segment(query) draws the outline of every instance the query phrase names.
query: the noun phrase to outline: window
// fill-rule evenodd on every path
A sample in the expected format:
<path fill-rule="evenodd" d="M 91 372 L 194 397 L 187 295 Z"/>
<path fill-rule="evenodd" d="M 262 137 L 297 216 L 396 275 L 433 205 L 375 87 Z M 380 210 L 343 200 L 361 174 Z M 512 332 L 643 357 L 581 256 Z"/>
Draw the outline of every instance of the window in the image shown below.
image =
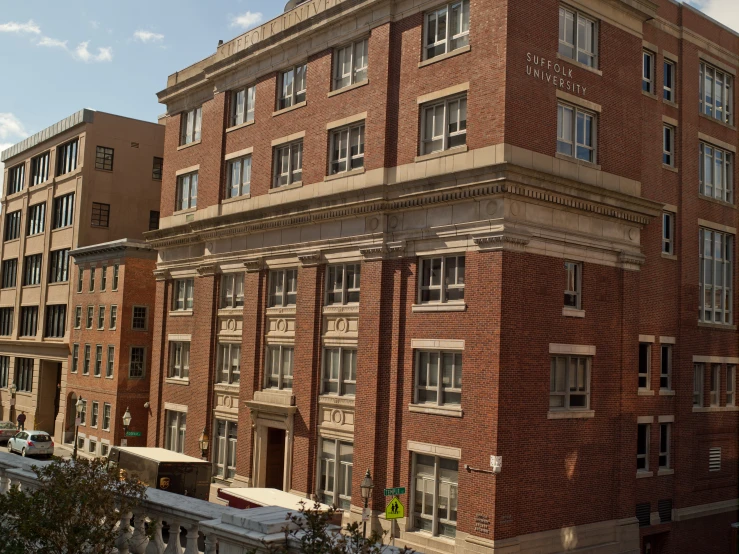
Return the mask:
<path fill-rule="evenodd" d="M 179 211 L 197 207 L 198 172 L 195 172 L 177 177 L 176 202 L 175 211 Z"/>
<path fill-rule="evenodd" d="M 244 278 L 243 273 L 238 273 L 234 274 L 224 274 L 221 278 L 221 297 L 220 308 L 239 308 L 244 306 L 244 299 L 243 282 Z"/>
<path fill-rule="evenodd" d="M 7 190 L 8 195 L 14 194 L 19 192 L 23 189 L 25 180 L 25 162 L 8 170 L 8 178 L 9 178 Z"/>
<path fill-rule="evenodd" d="M 550 398 L 549 406 L 551 411 L 562 410 L 589 410 L 591 358 L 587 357 L 558 356 L 551 359 Z"/>
<path fill-rule="evenodd" d="M 568 156 L 591 163 L 596 163 L 595 131 L 596 133 L 596 118 L 595 114 L 568 104 L 559 103 L 558 108 L 558 131 L 557 152 L 563 155 Z"/>
<path fill-rule="evenodd" d="M 81 411 L 79 416 L 81 425 L 86 425 L 87 404 L 87 400 L 80 398 L 82 401 L 82 411 Z"/>
<path fill-rule="evenodd" d="M 250 187 L 252 159 L 251 155 L 228 161 L 227 166 L 228 185 L 226 190 L 227 194 L 227 198 L 233 198 L 250 194 Z"/>
<path fill-rule="evenodd" d="M 736 406 L 736 365 L 731 364 L 727 365 L 726 372 L 726 406 Z"/>
<path fill-rule="evenodd" d="M 101 279 L 100 288 L 101 292 L 106 290 L 107 282 L 107 265 L 103 265 L 101 268 Z"/>
<path fill-rule="evenodd" d="M 675 63 L 665 58 L 663 66 L 663 100 L 674 103 L 676 101 L 675 88 Z"/>
<path fill-rule="evenodd" d="M 660 423 L 660 437 L 659 460 L 659 469 L 668 469 L 671 467 L 670 460 L 671 424 L 671 423 Z"/>
<path fill-rule="evenodd" d="M 699 253 L 700 257 L 699 280 L 700 307 L 699 316 L 700 321 L 731 325 L 733 321 L 732 306 L 732 293 L 733 273 L 732 269 L 733 255 L 733 235 L 726 234 L 708 229 L 700 228 L 699 233 Z"/>
<path fill-rule="evenodd" d="M 732 76 L 727 73 L 712 66 L 704 62 L 700 62 L 700 108 L 702 113 L 708 116 L 716 119 L 724 123 L 733 124 L 733 98 L 734 92 Z"/>
<path fill-rule="evenodd" d="M 59 283 L 68 281 L 69 267 L 69 255 L 70 249 L 63 249 L 50 252 L 49 283 Z"/>
<path fill-rule="evenodd" d="M 45 228 L 46 203 L 41 203 L 28 207 L 27 235 L 30 236 L 40 234 L 44 232 Z"/>
<path fill-rule="evenodd" d="M 19 239 L 21 234 L 21 210 L 6 214 L 5 223 L 5 229 L 4 240 L 7 241 Z"/>
<path fill-rule="evenodd" d="M 721 447 L 710 447 L 709 450 L 709 472 L 716 472 L 721 471 Z"/>
<path fill-rule="evenodd" d="M 108 204 L 93 202 L 92 205 L 92 209 L 91 226 L 96 227 L 101 227 L 105 228 L 109 227 L 110 204 Z"/>
<path fill-rule="evenodd" d="M 699 190 L 701 195 L 731 203 L 733 203 L 733 157 L 732 153 L 702 142 L 700 144 L 699 169 L 700 188 Z"/>
<path fill-rule="evenodd" d="M 90 421 L 91 427 L 97 427 L 98 425 L 99 407 L 99 403 L 95 401 L 92 402 L 91 423 Z M 91 446 L 90 452 L 95 452 Z"/>
<path fill-rule="evenodd" d="M 166 427 L 165 448 L 175 452 L 184 453 L 186 428 L 187 413 L 166 410 Z"/>
<path fill-rule="evenodd" d="M 92 454 L 96 453 L 97 447 L 97 441 L 91 438 L 89 439 L 88 448 L 88 452 Z M 97 425 L 93 425 L 94 428 Z"/>
<path fill-rule="evenodd" d="M 351 502 L 353 462 L 353 443 L 333 439 L 321 438 L 321 447 L 318 492 L 322 503 L 346 510 L 350 509 Z"/>
<path fill-rule="evenodd" d="M 91 329 L 93 328 L 93 324 L 94 306 L 87 306 L 87 310 L 86 327 L 87 329 Z"/>
<path fill-rule="evenodd" d="M 10 307 L 6 307 L 4 308 L 0 308 L 0 336 L 8 336 L 12 335 L 14 320 L 14 308 Z"/>
<path fill-rule="evenodd" d="M 83 291 L 84 268 L 78 266 L 78 275 L 77 288 L 77 292 L 80 293 Z"/>
<path fill-rule="evenodd" d="M 78 369 L 79 361 L 79 344 L 73 344 L 72 354 L 71 373 L 77 373 Z"/>
<path fill-rule="evenodd" d="M 34 255 L 26 256 L 24 260 L 23 286 L 38 285 L 41 283 L 42 254 L 36 254 Z"/>
<path fill-rule="evenodd" d="M 163 172 L 163 158 L 159 157 L 153 157 L 152 180 L 157 180 L 161 181 Z"/>
<path fill-rule="evenodd" d="M 324 394 L 354 396 L 356 393 L 357 350 L 346 348 L 325 348 L 323 359 L 323 382 L 322 391 Z"/>
<path fill-rule="evenodd" d="M 693 388 L 693 407 L 703 407 L 704 382 L 704 365 L 701 363 L 694 363 Z"/>
<path fill-rule="evenodd" d="M 10 259 L 8 260 L 4 260 L 2 264 L 2 288 L 15 288 L 17 281 L 17 259 Z"/>
<path fill-rule="evenodd" d="M 181 114 L 180 145 L 184 145 L 199 141 L 201 140 L 202 114 L 202 107 L 198 107 Z"/>
<path fill-rule="evenodd" d="M 219 357 L 220 371 L 217 377 L 217 383 L 232 384 L 239 383 L 240 379 L 240 345 L 236 344 L 219 344 Z"/>
<path fill-rule="evenodd" d="M 649 471 L 649 460 L 650 434 L 651 424 L 637 424 L 637 471 Z"/>
<path fill-rule="evenodd" d="M 423 155 L 446 150 L 466 144 L 467 113 L 467 100 L 466 96 L 449 98 L 433 104 L 425 104 L 422 108 L 422 137 L 421 154 Z"/>
<path fill-rule="evenodd" d="M 216 419 L 216 431 L 215 472 L 216 476 L 225 479 L 234 479 L 236 471 L 237 423 L 225 420 Z"/>
<path fill-rule="evenodd" d="M 36 157 L 31 160 L 31 170 L 32 174 L 31 183 L 31 187 L 45 182 L 49 177 L 49 164 L 50 156 L 49 151 Z"/>
<path fill-rule="evenodd" d="M 307 64 L 302 64 L 281 72 L 279 80 L 279 92 L 277 109 L 281 110 L 306 101 L 306 82 Z"/>
<path fill-rule="evenodd" d="M 419 404 L 446 406 L 461 406 L 462 354 L 453 352 L 417 351 L 415 355 L 416 363 L 416 374 L 414 403 Z"/>
<path fill-rule="evenodd" d="M 108 431 L 106 430 L 110 430 L 111 412 L 111 405 L 108 403 L 104 403 L 103 410 L 102 429 Z"/>
<path fill-rule="evenodd" d="M 71 226 L 73 223 L 75 196 L 74 192 L 66 195 L 54 198 L 54 210 L 53 229 L 56 229 Z"/>
<path fill-rule="evenodd" d="M 669 125 L 663 125 L 663 156 L 662 163 L 667 166 L 671 167 L 675 167 L 674 144 L 675 128 Z"/>
<path fill-rule="evenodd" d="M 720 378 L 721 364 L 712 364 L 711 368 L 710 381 L 710 406 L 720 406 Z"/>
<path fill-rule="evenodd" d="M 650 390 L 651 348 L 651 343 L 639 343 L 638 374 L 638 388 L 641 390 Z"/>
<path fill-rule="evenodd" d="M 116 329 L 117 321 L 117 307 L 116 305 L 112 305 L 110 311 L 110 322 L 109 329 Z"/>
<path fill-rule="evenodd" d="M 267 347 L 267 366 L 266 387 L 280 390 L 287 389 L 292 389 L 293 379 L 293 357 L 294 351 L 293 347 L 278 345 L 271 345 Z"/>
<path fill-rule="evenodd" d="M 131 347 L 130 355 L 129 378 L 134 379 L 144 378 L 145 374 L 145 347 Z"/>
<path fill-rule="evenodd" d="M 83 371 L 83 375 L 89 375 L 90 370 L 91 352 L 91 346 L 87 343 L 84 348 L 84 356 Z"/>
<path fill-rule="evenodd" d="M 114 264 L 113 271 L 113 286 L 112 290 L 114 291 L 118 290 L 119 276 L 119 264 Z"/>
<path fill-rule="evenodd" d="M 90 268 L 89 281 L 89 292 L 93 292 L 95 288 L 95 276 L 96 270 L 95 266 L 91 266 Z"/>
<path fill-rule="evenodd" d="M 644 49 L 642 59 L 643 57 L 642 84 L 642 91 L 646 92 L 650 94 L 655 94 L 655 55 L 651 52 Z"/>
<path fill-rule="evenodd" d="M 7 356 L 0 356 L 0 388 L 8 388 L 10 358 Z"/>
<path fill-rule="evenodd" d="M 660 349 L 661 351 L 660 385 L 660 390 L 672 390 L 672 384 L 671 380 L 672 376 L 672 352 L 673 348 L 671 344 L 663 344 Z"/>
<path fill-rule="evenodd" d="M 100 446 L 101 448 L 101 455 L 102 457 L 106 457 L 108 456 L 109 448 L 109 444 L 103 443 L 102 442 Z"/>
<path fill-rule="evenodd" d="M 268 307 L 274 307 L 295 306 L 297 297 L 297 269 L 287 269 L 285 270 L 271 270 L 269 276 L 269 292 Z"/>
<path fill-rule="evenodd" d="M 107 351 L 107 355 L 106 376 L 108 378 L 112 378 L 114 373 L 115 351 L 115 347 L 109 344 Z"/>
<path fill-rule="evenodd" d="M 46 310 L 45 337 L 56 338 L 62 338 L 65 336 L 66 318 L 66 305 L 47 305 Z"/>
<path fill-rule="evenodd" d="M 132 330 L 147 330 L 148 324 L 148 308 L 145 306 L 133 306 L 132 325 Z"/>
<path fill-rule="evenodd" d="M 20 329 L 19 335 L 22 337 L 33 337 L 37 335 L 38 315 L 38 306 L 21 306 Z"/>
<path fill-rule="evenodd" d="M 183 279 L 174 281 L 173 302 L 173 306 L 172 308 L 174 311 L 193 310 L 193 299 L 194 279 Z"/>
<path fill-rule="evenodd" d="M 461 48 L 469 44 L 470 16 L 470 4 L 469 0 L 450 3 L 425 15 L 425 59 L 430 59 Z"/>
<path fill-rule="evenodd" d="M 275 166 L 273 188 L 277 188 L 302 181 L 302 171 L 303 141 L 300 140 L 295 142 L 275 148 L 274 153 Z"/>
<path fill-rule="evenodd" d="M 671 212 L 663 212 L 663 216 L 662 220 L 663 224 L 662 229 L 662 253 L 670 255 L 675 255 L 675 242 L 674 238 L 675 232 L 675 214 Z"/>
<path fill-rule="evenodd" d="M 361 263 L 355 264 L 346 264 L 329 266 L 327 273 L 327 305 L 344 305 L 350 303 L 359 303 L 360 297 Z"/>
<path fill-rule="evenodd" d="M 60 176 L 69 173 L 77 168 L 78 150 L 78 139 L 76 139 L 59 147 L 57 153 L 57 176 Z"/>
<path fill-rule="evenodd" d="M 413 524 L 415 528 L 435 535 L 453 538 L 456 534 L 458 489 L 458 461 L 456 460 L 418 454 L 413 454 Z"/>
<path fill-rule="evenodd" d="M 364 167 L 364 145 L 365 125 L 363 121 L 360 124 L 343 128 L 333 132 L 331 136 L 331 153 L 330 172 L 332 175 Z"/>
<path fill-rule="evenodd" d="M 14 384 L 16 385 L 18 391 L 23 392 L 32 392 L 33 377 L 34 371 L 34 360 L 29 358 L 16 358 L 16 363 Z"/>
<path fill-rule="evenodd" d="M 581 284 L 582 264 L 577 262 L 565 261 L 565 279 L 564 304 L 565 307 L 579 310 L 581 307 Z"/>
<path fill-rule="evenodd" d="M 159 229 L 160 221 L 160 212 L 158 211 L 150 210 L 149 225 L 148 229 L 151 231 Z"/>
<path fill-rule="evenodd" d="M 230 126 L 235 126 L 254 121 L 255 115 L 255 86 L 250 86 L 232 92 L 232 100 L 231 119 Z"/>
<path fill-rule="evenodd" d="M 190 342 L 170 342 L 170 360 L 169 365 L 168 378 L 185 379 L 189 379 Z"/>
<path fill-rule="evenodd" d="M 357 83 L 367 80 L 368 54 L 368 38 L 363 40 L 347 45 L 337 49 L 334 55 L 334 76 L 333 89 L 338 90 Z"/>
<path fill-rule="evenodd" d="M 114 150 L 115 149 L 101 146 L 97 146 L 96 151 L 95 168 L 97 169 L 111 171 L 113 170 L 113 164 Z"/>
<path fill-rule="evenodd" d="M 590 67 L 597 67 L 597 49 L 598 35 L 596 22 L 571 9 L 560 7 L 559 12 L 559 53 L 563 56 L 577 61 Z"/>
<path fill-rule="evenodd" d="M 99 306 L 98 309 L 98 321 L 97 326 L 98 330 L 103 330 L 104 328 L 105 314 L 105 306 Z"/>
<path fill-rule="evenodd" d="M 422 304 L 431 303 L 462 302 L 464 298 L 465 272 L 465 257 L 461 255 L 436 258 L 422 259 L 421 263 L 419 294 L 419 299 Z"/>

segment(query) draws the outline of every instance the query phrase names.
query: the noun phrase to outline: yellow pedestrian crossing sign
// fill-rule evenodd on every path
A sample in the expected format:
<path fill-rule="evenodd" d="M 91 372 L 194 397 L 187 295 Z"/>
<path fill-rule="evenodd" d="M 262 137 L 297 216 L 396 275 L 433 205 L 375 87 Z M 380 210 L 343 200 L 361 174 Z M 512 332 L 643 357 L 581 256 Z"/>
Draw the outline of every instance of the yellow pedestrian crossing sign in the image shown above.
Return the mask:
<path fill-rule="evenodd" d="M 392 520 L 404 518 L 404 506 L 396 495 L 390 502 L 387 506 L 385 514 L 387 520 Z"/>

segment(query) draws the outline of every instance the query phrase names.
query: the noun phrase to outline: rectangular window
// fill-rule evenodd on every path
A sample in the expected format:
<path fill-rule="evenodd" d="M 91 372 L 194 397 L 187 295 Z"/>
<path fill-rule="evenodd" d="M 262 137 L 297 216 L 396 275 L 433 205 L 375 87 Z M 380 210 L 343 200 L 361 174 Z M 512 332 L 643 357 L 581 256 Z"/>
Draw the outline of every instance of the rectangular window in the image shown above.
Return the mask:
<path fill-rule="evenodd" d="M 145 376 L 145 347 L 131 347 L 130 352 L 129 379 L 139 379 Z"/>
<path fill-rule="evenodd" d="M 322 393 L 343 396 L 354 396 L 356 392 L 357 350 L 353 348 L 325 348 L 323 355 L 323 374 Z"/>
<path fill-rule="evenodd" d="M 193 309 L 193 299 L 194 279 L 181 279 L 174 282 L 173 293 L 173 301 L 172 310 L 176 311 L 191 310 Z"/>
<path fill-rule="evenodd" d="M 675 128 L 669 125 L 663 125 L 663 156 L 662 163 L 670 167 L 675 167 L 674 142 L 675 132 Z"/>
<path fill-rule="evenodd" d="M 98 319 L 97 326 L 98 330 L 103 330 L 104 328 L 105 314 L 105 310 L 106 310 L 105 306 L 99 306 L 98 309 Z"/>
<path fill-rule="evenodd" d="M 250 194 L 251 171 L 252 163 L 252 157 L 251 155 L 240 158 L 227 161 L 227 174 L 228 184 L 226 190 L 227 194 L 227 198 L 233 198 Z"/>
<path fill-rule="evenodd" d="M 160 221 L 160 212 L 158 211 L 151 210 L 149 220 L 149 227 L 148 227 L 150 231 L 157 230 L 159 229 Z"/>
<path fill-rule="evenodd" d="M 422 140 L 421 151 L 422 155 L 443 151 L 466 144 L 467 114 L 467 97 L 465 96 L 452 97 L 436 103 L 424 104 L 421 109 Z"/>
<path fill-rule="evenodd" d="M 676 66 L 675 63 L 665 58 L 663 66 L 663 100 L 674 103 L 676 101 L 675 86 L 676 81 L 675 78 L 675 70 Z"/>
<path fill-rule="evenodd" d="M 46 203 L 41 203 L 28 207 L 27 236 L 31 236 L 43 233 L 45 229 Z"/>
<path fill-rule="evenodd" d="M 364 145 L 365 125 L 363 121 L 362 123 L 356 125 L 350 126 L 334 131 L 331 136 L 331 145 L 330 174 L 332 175 L 364 167 Z"/>
<path fill-rule="evenodd" d="M 11 336 L 13 331 L 14 319 L 14 308 L 10 307 L 0 308 L 0 336 Z"/>
<path fill-rule="evenodd" d="M 8 388 L 9 374 L 10 356 L 0 356 L 0 388 Z"/>
<path fill-rule="evenodd" d="M 183 379 L 189 379 L 190 342 L 170 342 L 170 361 L 169 365 L 168 378 Z"/>
<path fill-rule="evenodd" d="M 73 225 L 74 215 L 75 194 L 71 193 L 58 197 L 54 198 L 54 209 L 53 230 Z"/>
<path fill-rule="evenodd" d="M 733 77 L 729 74 L 704 62 L 700 62 L 700 108 L 702 113 L 729 125 L 733 125 L 733 100 L 734 96 Z"/>
<path fill-rule="evenodd" d="M 69 269 L 69 255 L 70 249 L 63 249 L 50 252 L 49 283 L 59 283 L 68 281 Z"/>
<path fill-rule="evenodd" d="M 73 344 L 72 355 L 71 373 L 77 373 L 78 369 L 79 361 L 79 356 L 80 344 Z"/>
<path fill-rule="evenodd" d="M 19 165 L 9 169 L 8 174 L 9 182 L 8 180 L 7 193 L 9 195 L 14 194 L 19 192 L 23 189 L 25 181 L 25 162 Z"/>
<path fill-rule="evenodd" d="M 736 406 L 736 371 L 737 365 L 731 364 L 727 365 L 726 372 L 726 406 Z"/>
<path fill-rule="evenodd" d="M 177 177 L 176 202 L 175 211 L 179 211 L 197 207 L 198 172 L 194 172 L 192 173 Z"/>
<path fill-rule="evenodd" d="M 278 307 L 295 306 L 297 297 L 297 269 L 286 269 L 282 270 L 271 270 L 269 276 L 269 292 L 268 307 Z"/>
<path fill-rule="evenodd" d="M 47 152 L 36 157 L 31 160 L 31 173 L 32 171 L 31 187 L 42 183 L 48 180 L 49 176 L 49 167 L 50 153 Z"/>
<path fill-rule="evenodd" d="M 34 360 L 29 358 L 16 358 L 15 376 L 14 383 L 17 387 L 17 391 L 24 392 L 32 392 L 34 368 Z"/>
<path fill-rule="evenodd" d="M 293 143 L 274 148 L 274 170 L 273 189 L 303 181 L 302 180 L 303 140 L 302 139 Z"/>
<path fill-rule="evenodd" d="M 709 472 L 716 472 L 721 471 L 721 447 L 710 447 L 709 450 Z"/>
<path fill-rule="evenodd" d="M 116 291 L 118 290 L 119 278 L 119 264 L 114 264 L 113 271 L 113 286 L 112 290 Z"/>
<path fill-rule="evenodd" d="M 225 344 L 219 344 L 219 360 L 220 370 L 217 376 L 217 382 L 227 384 L 235 384 L 240 382 L 240 345 L 236 344 Z"/>
<path fill-rule="evenodd" d="M 112 329 L 116 329 L 117 321 L 117 308 L 116 304 L 111 306 L 110 315 L 110 324 L 109 329 L 114 330 Z"/>
<path fill-rule="evenodd" d="M 649 471 L 650 432 L 651 426 L 650 424 L 637 424 L 637 471 Z"/>
<path fill-rule="evenodd" d="M 89 439 L 88 448 L 88 452 L 92 454 L 95 454 L 97 450 L 97 443 L 93 438 Z"/>
<path fill-rule="evenodd" d="M 333 90 L 338 90 L 357 83 L 367 80 L 368 54 L 368 39 L 364 39 L 336 49 L 334 55 L 334 75 Z"/>
<path fill-rule="evenodd" d="M 415 355 L 416 365 L 416 371 L 414 403 L 419 404 L 446 406 L 461 406 L 462 354 L 453 352 L 417 351 Z"/>
<path fill-rule="evenodd" d="M 351 264 L 333 265 L 328 267 L 326 281 L 327 285 L 326 300 L 327 305 L 337 305 L 354 304 L 359 302 L 360 298 L 361 264 Z"/>
<path fill-rule="evenodd" d="M 224 274 L 221 278 L 221 299 L 220 308 L 241 308 L 244 304 L 244 292 L 243 287 L 244 277 L 244 273 L 235 273 L 233 274 Z"/>
<path fill-rule="evenodd" d="M 465 256 L 454 256 L 423 259 L 419 262 L 421 266 L 419 288 L 419 300 L 421 304 L 432 303 L 462 302 L 464 298 L 465 274 Z"/>
<path fill-rule="evenodd" d="M 45 317 L 46 318 L 45 327 L 45 337 L 56 338 L 62 338 L 65 336 L 66 320 L 66 305 L 47 305 Z"/>
<path fill-rule="evenodd" d="M 89 292 L 93 292 L 95 289 L 95 276 L 96 270 L 95 266 L 91 266 L 89 276 Z"/>
<path fill-rule="evenodd" d="M 353 462 L 353 443 L 334 439 L 322 438 L 321 445 L 318 492 L 322 503 L 349 511 L 351 504 Z"/>
<path fill-rule="evenodd" d="M 215 466 L 215 476 L 225 479 L 233 479 L 236 473 L 237 437 L 237 423 L 232 421 L 217 419 L 216 423 Z"/>
<path fill-rule="evenodd" d="M 279 91 L 277 109 L 281 110 L 306 101 L 306 84 L 307 64 L 302 64 L 284 71 L 280 73 L 279 84 Z"/>
<path fill-rule="evenodd" d="M 293 381 L 293 362 L 294 348 L 281 345 L 269 345 L 267 349 L 266 382 L 266 388 L 278 389 L 279 390 L 292 389 Z"/>
<path fill-rule="evenodd" d="M 231 127 L 254 121 L 255 115 L 255 96 L 256 86 L 250 86 L 232 92 L 232 104 L 230 125 Z"/>
<path fill-rule="evenodd" d="M 704 382 L 704 364 L 700 363 L 694 363 L 693 386 L 693 407 L 703 407 Z"/>
<path fill-rule="evenodd" d="M 660 382 L 660 390 L 672 390 L 672 384 L 671 380 L 672 376 L 672 356 L 673 346 L 670 344 L 663 344 L 660 348 L 661 353 Z"/>
<path fill-rule="evenodd" d="M 20 210 L 6 214 L 5 223 L 4 240 L 7 241 L 19 239 L 21 235 L 21 221 L 22 215 Z"/>
<path fill-rule="evenodd" d="M 114 373 L 115 351 L 115 346 L 109 345 L 107 349 L 107 354 L 106 377 L 108 378 L 112 378 Z"/>
<path fill-rule="evenodd" d="M 581 310 L 581 285 L 582 264 L 578 262 L 565 261 L 565 278 L 564 307 Z"/>
<path fill-rule="evenodd" d="M 59 147 L 57 151 L 57 170 L 56 175 L 59 176 L 63 175 L 75 170 L 77 168 L 78 158 L 78 138 Z"/>
<path fill-rule="evenodd" d="M 100 170 L 113 171 L 113 166 L 114 150 L 115 149 L 101 146 L 97 146 L 96 151 L 95 168 Z"/>
<path fill-rule="evenodd" d="M 589 410 L 591 358 L 587 357 L 563 356 L 557 356 L 551 358 L 550 391 L 550 401 L 549 406 L 551 411 L 564 410 Z"/>
<path fill-rule="evenodd" d="M 463 0 L 450 3 L 436 10 L 425 14 L 425 38 L 424 59 L 430 59 L 461 48 L 469 44 L 470 18 L 470 0 Z"/>
<path fill-rule="evenodd" d="M 671 423 L 660 423 L 660 438 L 659 461 L 659 469 L 668 469 L 671 467 L 670 454 L 671 432 Z"/>
<path fill-rule="evenodd" d="M 99 407 L 99 403 L 96 401 L 92 401 L 91 423 L 91 427 L 98 427 Z M 94 451 L 91 445 L 90 449 L 92 453 Z"/>
<path fill-rule="evenodd" d="M 19 336 L 24 337 L 35 337 L 37 333 L 38 319 L 38 306 L 24 306 L 21 307 Z"/>
<path fill-rule="evenodd" d="M 111 414 L 111 405 L 108 403 L 104 403 L 103 412 L 102 429 L 107 431 L 110 430 Z"/>
<path fill-rule="evenodd" d="M 175 452 L 184 453 L 185 444 L 186 424 L 187 414 L 183 412 L 179 412 L 168 410 L 165 411 L 166 427 L 165 448 Z"/>
<path fill-rule="evenodd" d="M 662 253 L 670 255 L 675 255 L 675 214 L 671 212 L 663 212 L 662 224 L 663 222 L 662 231 Z"/>
<path fill-rule="evenodd" d="M 78 267 L 78 274 L 77 287 L 77 291 L 78 293 L 82 293 L 83 289 L 84 269 L 83 267 L 79 266 Z"/>
<path fill-rule="evenodd" d="M 146 331 L 148 327 L 148 308 L 145 306 L 134 306 L 132 312 L 132 329 L 137 330 Z"/>
<path fill-rule="evenodd" d="M 563 56 L 577 61 L 590 67 L 597 67 L 597 50 L 598 36 L 597 23 L 593 20 L 584 16 L 580 13 L 564 7 L 559 7 L 559 53 Z"/>
<path fill-rule="evenodd" d="M 201 140 L 202 114 L 202 107 L 198 107 L 181 114 L 180 145 L 184 145 Z"/>
<path fill-rule="evenodd" d="M 2 264 L 2 288 L 12 288 L 16 287 L 17 281 L 17 274 L 18 266 L 17 259 L 11 259 L 7 260 L 4 260 Z"/>
<path fill-rule="evenodd" d="M 646 92 L 650 94 L 655 94 L 655 54 L 647 50 L 643 50 L 643 57 L 642 84 L 642 91 Z"/>
<path fill-rule="evenodd" d="M 159 157 L 153 157 L 152 180 L 157 180 L 161 181 L 163 173 L 163 158 Z"/>
<path fill-rule="evenodd" d="M 712 364 L 711 368 L 710 381 L 710 405 L 716 407 L 720 406 L 720 380 L 721 364 Z"/>
<path fill-rule="evenodd" d="M 83 375 L 89 375 L 90 370 L 91 356 L 91 346 L 87 343 L 84 348 Z"/>
<path fill-rule="evenodd" d="M 651 343 L 639 343 L 638 372 L 638 388 L 641 390 L 650 390 L 651 360 Z"/>
<path fill-rule="evenodd" d="M 700 142 L 699 168 L 700 194 L 707 197 L 733 203 L 733 153 L 716 147 L 707 143 Z"/>
<path fill-rule="evenodd" d="M 733 321 L 732 305 L 733 261 L 733 235 L 723 233 L 709 229 L 701 228 L 699 232 L 699 254 L 700 258 L 699 275 L 699 299 L 700 303 L 699 320 L 719 324 L 731 325 Z"/>
<path fill-rule="evenodd" d="M 596 163 L 597 156 L 595 143 L 596 129 L 596 114 L 568 104 L 560 103 L 558 107 L 558 131 L 557 152 L 561 154 L 591 163 Z"/>
<path fill-rule="evenodd" d="M 93 202 L 92 206 L 91 227 L 101 227 L 105 228 L 109 227 L 110 205 L 103 203 Z"/>
<path fill-rule="evenodd" d="M 108 456 L 109 448 L 109 444 L 107 444 L 103 442 L 100 446 L 100 451 L 101 457 L 106 457 Z"/>
<path fill-rule="evenodd" d="M 41 283 L 42 254 L 33 254 L 35 255 L 26 256 L 24 260 L 23 286 L 38 285 Z"/>
<path fill-rule="evenodd" d="M 101 270 L 101 278 L 100 289 L 101 291 L 105 291 L 107 286 L 107 265 L 102 265 Z"/>
<path fill-rule="evenodd" d="M 79 415 L 80 423 L 82 425 L 86 425 L 87 404 L 87 400 L 81 399 L 82 401 L 82 409 Z M 80 447 L 82 446 L 81 444 Z"/>
<path fill-rule="evenodd" d="M 416 529 L 427 532 L 433 535 L 454 538 L 456 534 L 458 490 L 458 461 L 439 457 L 413 453 L 413 525 Z"/>

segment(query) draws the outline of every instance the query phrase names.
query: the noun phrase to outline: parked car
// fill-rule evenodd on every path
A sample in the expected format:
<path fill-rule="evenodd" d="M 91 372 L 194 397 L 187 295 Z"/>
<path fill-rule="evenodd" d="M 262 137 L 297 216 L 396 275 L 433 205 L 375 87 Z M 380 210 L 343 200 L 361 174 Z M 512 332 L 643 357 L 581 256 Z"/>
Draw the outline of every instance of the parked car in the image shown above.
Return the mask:
<path fill-rule="evenodd" d="M 14 436 L 17 432 L 17 428 L 15 424 L 9 421 L 0 421 L 0 443 L 7 443 L 10 438 Z"/>
<path fill-rule="evenodd" d="M 19 432 L 8 440 L 8 452 L 17 452 L 24 456 L 42 456 L 49 457 L 53 455 L 54 449 L 54 444 L 49 434 L 44 431 L 27 430 Z"/>

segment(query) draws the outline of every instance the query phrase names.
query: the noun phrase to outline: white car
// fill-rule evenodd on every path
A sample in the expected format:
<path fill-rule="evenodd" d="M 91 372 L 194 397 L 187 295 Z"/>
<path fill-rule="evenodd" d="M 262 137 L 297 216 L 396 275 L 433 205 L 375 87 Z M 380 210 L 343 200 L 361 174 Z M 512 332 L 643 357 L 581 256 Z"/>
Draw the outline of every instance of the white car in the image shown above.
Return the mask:
<path fill-rule="evenodd" d="M 14 436 L 8 440 L 8 452 L 17 452 L 24 456 L 44 456 L 49 457 L 53 455 L 54 449 L 54 444 L 49 434 L 44 431 L 27 430 L 19 432 Z"/>
<path fill-rule="evenodd" d="M 17 433 L 17 429 L 16 425 L 9 421 L 0 421 L 0 443 L 4 442 L 7 443 L 7 441 Z"/>

